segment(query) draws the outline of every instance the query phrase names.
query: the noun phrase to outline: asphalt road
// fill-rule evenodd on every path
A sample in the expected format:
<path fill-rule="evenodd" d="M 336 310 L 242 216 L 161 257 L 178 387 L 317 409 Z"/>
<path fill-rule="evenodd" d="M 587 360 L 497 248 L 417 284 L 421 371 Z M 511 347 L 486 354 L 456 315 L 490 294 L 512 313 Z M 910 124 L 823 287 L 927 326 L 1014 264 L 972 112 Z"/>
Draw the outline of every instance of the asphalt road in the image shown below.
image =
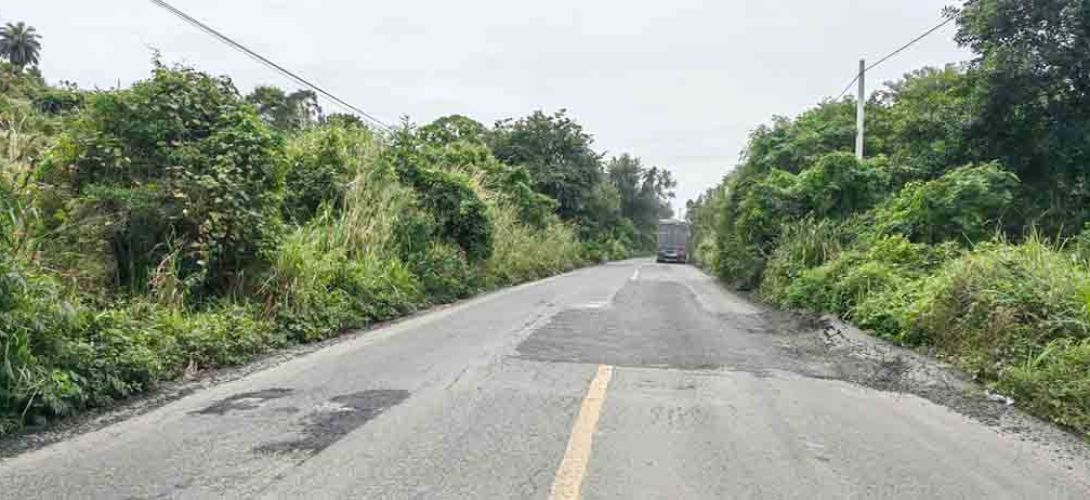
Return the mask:
<path fill-rule="evenodd" d="M 819 336 L 722 290 L 695 268 L 635 260 L 594 267 L 488 295 L 386 327 L 228 383 L 197 392 L 142 415 L 0 462 L 0 498 L 29 498 L 589 498 L 1087 498 L 1089 461 L 1049 439 L 1031 439 L 920 396 L 844 380 L 845 358 L 823 354 Z"/>

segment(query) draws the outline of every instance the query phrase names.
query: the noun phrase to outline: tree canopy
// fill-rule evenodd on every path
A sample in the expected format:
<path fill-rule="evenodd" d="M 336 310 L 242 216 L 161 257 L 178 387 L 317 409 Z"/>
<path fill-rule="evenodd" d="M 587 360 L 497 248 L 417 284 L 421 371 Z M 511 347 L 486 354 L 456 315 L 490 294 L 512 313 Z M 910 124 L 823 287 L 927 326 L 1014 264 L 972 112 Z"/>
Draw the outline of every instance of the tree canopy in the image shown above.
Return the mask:
<path fill-rule="evenodd" d="M 590 198 L 595 194 L 595 186 L 601 182 L 601 155 L 592 149 L 593 138 L 576 122 L 562 110 L 550 115 L 537 111 L 526 117 L 515 120 L 505 120 L 498 123 L 489 138 L 489 144 L 497 158 L 504 163 L 525 166 L 530 173 L 535 185 L 535 189 L 559 202 L 558 214 L 567 221 L 589 216 Z"/>
<path fill-rule="evenodd" d="M 263 85 L 257 87 L 246 97 L 246 101 L 253 104 L 261 118 L 274 128 L 284 131 L 290 131 L 297 130 L 321 121 L 321 109 L 317 101 L 317 95 L 312 90 L 299 90 L 289 93 L 277 87 Z"/>
<path fill-rule="evenodd" d="M 22 22 L 12 23 L 10 22 L 0 29 L 0 57 L 6 58 L 14 70 L 20 71 L 27 66 L 36 66 L 39 61 L 39 54 L 41 49 L 40 36 L 34 28 Z"/>

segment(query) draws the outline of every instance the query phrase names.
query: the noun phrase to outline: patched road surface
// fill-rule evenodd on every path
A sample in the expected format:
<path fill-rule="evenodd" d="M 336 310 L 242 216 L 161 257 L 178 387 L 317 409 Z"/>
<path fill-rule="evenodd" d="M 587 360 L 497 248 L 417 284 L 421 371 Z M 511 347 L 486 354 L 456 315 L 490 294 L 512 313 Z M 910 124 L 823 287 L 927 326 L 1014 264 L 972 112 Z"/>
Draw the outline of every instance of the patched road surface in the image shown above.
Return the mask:
<path fill-rule="evenodd" d="M 1087 498 L 1090 494 L 1090 456 L 1080 439 L 1028 417 L 932 361 L 862 336 L 768 310 L 725 291 L 693 267 L 633 260 L 594 267 L 488 295 L 388 326 L 235 380 L 194 393 L 129 419 L 0 461 L 0 498 L 418 498 L 451 499 L 696 498 Z"/>

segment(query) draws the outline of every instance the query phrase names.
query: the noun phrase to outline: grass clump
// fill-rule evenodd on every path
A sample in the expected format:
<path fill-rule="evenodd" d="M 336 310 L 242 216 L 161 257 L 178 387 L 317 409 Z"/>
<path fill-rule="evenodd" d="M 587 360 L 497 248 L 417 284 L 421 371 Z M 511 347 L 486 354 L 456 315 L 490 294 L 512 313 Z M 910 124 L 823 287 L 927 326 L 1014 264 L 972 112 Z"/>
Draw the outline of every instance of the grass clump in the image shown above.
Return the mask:
<path fill-rule="evenodd" d="M 998 388 L 1012 397 L 1022 406 L 1030 411 L 1067 427 L 1084 431 L 1090 429 L 1090 340 L 1084 339 L 1063 338 L 1052 341 L 1036 355 L 1029 358 L 1023 363 L 1009 368 L 1002 373 L 998 382 Z"/>
<path fill-rule="evenodd" d="M 535 230 L 519 222 L 519 209 L 506 204 L 497 204 L 491 215 L 496 227 L 493 255 L 484 264 L 483 272 L 487 286 L 500 286 L 528 281 L 571 270 L 582 262 L 583 248 L 572 229 L 554 218 L 542 222 L 543 229 Z"/>

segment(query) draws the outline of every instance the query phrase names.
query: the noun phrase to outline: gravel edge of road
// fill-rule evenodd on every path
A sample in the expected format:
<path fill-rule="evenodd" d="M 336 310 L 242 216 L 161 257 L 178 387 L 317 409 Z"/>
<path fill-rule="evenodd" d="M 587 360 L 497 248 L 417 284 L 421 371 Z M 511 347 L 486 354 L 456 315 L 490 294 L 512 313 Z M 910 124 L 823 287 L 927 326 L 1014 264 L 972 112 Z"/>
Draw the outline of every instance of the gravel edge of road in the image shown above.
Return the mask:
<path fill-rule="evenodd" d="M 877 390 L 917 396 L 985 425 L 998 433 L 1020 441 L 1042 444 L 1067 468 L 1072 469 L 1075 463 L 1090 463 L 1090 439 L 1033 415 L 1017 407 L 1017 402 L 993 392 L 956 367 L 931 355 L 895 344 L 871 334 L 834 315 L 820 315 L 807 311 L 779 309 L 752 294 L 733 290 L 700 267 L 694 266 L 709 278 L 723 291 L 741 297 L 760 310 L 760 314 L 771 317 L 781 334 L 794 328 L 805 338 L 800 348 L 804 350 L 823 350 L 824 354 L 842 361 L 835 379 Z"/>
<path fill-rule="evenodd" d="M 1046 444 L 1058 459 L 1090 462 L 1090 442 L 1078 434 L 1033 415 L 1019 408 L 1014 400 L 993 392 L 954 366 L 932 356 L 900 346 L 874 336 L 835 316 L 825 315 L 818 318 L 823 327 L 822 331 L 832 350 L 841 350 L 851 357 L 878 359 L 882 363 L 894 366 L 898 372 L 894 378 L 876 384 L 860 383 L 877 389 L 914 394 L 988 426 L 998 432 L 1022 441 Z"/>

